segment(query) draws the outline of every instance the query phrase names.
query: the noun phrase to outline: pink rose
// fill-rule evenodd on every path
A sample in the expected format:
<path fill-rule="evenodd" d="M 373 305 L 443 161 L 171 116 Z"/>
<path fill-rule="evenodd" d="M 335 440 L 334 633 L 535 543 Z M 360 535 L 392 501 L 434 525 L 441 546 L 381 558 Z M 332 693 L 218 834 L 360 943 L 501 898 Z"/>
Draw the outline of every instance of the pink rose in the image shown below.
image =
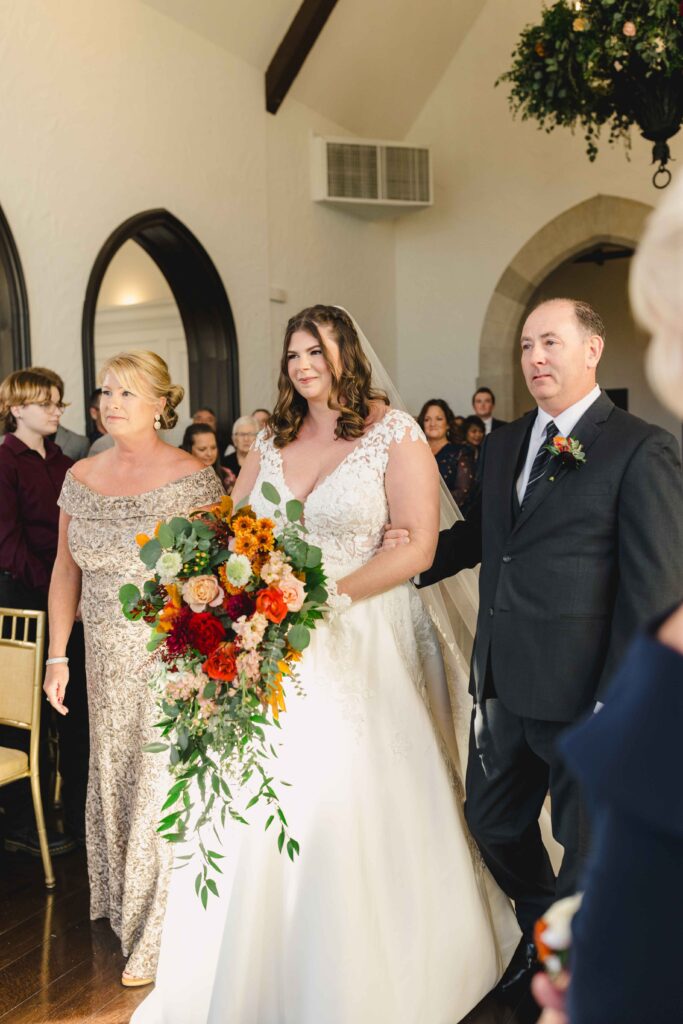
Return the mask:
<path fill-rule="evenodd" d="M 220 605 L 224 598 L 224 592 L 213 575 L 199 575 L 191 578 L 184 583 L 182 590 L 182 597 L 194 613 L 202 613 L 207 606 L 216 607 Z"/>
<path fill-rule="evenodd" d="M 622 30 L 624 35 L 628 37 L 633 37 L 636 35 L 637 31 L 635 23 L 631 21 L 626 21 L 623 26 Z"/>
<path fill-rule="evenodd" d="M 286 605 L 289 612 L 296 612 L 300 610 L 305 600 L 305 591 L 303 583 L 293 575 L 289 575 L 279 581 L 278 588 L 282 594 Z"/>

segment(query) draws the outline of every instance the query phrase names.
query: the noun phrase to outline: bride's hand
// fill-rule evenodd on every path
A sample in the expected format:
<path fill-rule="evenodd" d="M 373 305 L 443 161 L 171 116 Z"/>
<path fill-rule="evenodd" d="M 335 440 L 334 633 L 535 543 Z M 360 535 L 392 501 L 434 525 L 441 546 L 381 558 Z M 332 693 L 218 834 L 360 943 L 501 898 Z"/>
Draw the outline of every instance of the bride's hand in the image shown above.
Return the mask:
<path fill-rule="evenodd" d="M 61 715 L 68 715 L 68 710 L 63 703 L 64 698 L 69 679 L 69 669 L 67 664 L 63 663 L 52 664 L 47 666 L 43 689 L 51 706 Z"/>
<path fill-rule="evenodd" d="M 386 524 L 385 529 L 382 547 L 383 550 L 390 550 L 401 544 L 406 544 L 410 543 L 410 536 L 408 530 L 397 528 L 393 528 L 391 524 Z"/>

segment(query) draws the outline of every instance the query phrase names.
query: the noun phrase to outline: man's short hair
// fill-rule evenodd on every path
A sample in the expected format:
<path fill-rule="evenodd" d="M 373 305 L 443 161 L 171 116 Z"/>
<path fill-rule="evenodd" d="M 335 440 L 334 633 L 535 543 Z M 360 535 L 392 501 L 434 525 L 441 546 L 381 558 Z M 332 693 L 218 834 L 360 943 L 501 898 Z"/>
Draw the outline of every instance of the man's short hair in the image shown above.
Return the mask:
<path fill-rule="evenodd" d="M 472 403 L 478 394 L 487 394 L 490 396 L 493 403 L 495 406 L 495 396 L 493 392 L 490 388 L 486 386 L 478 387 L 472 397 Z"/>
<path fill-rule="evenodd" d="M 211 407 L 205 406 L 201 406 L 196 408 L 192 415 L 195 415 L 200 412 L 207 412 L 211 415 L 215 417 L 216 415 L 215 411 Z"/>
<path fill-rule="evenodd" d="M 593 307 L 588 303 L 582 300 L 564 297 L 558 297 L 540 301 L 534 308 L 532 312 L 539 308 L 543 305 L 554 302 L 566 302 L 572 305 L 574 313 L 579 325 L 587 334 L 600 336 L 605 342 L 606 338 L 606 330 L 604 322 L 601 317 Z"/>

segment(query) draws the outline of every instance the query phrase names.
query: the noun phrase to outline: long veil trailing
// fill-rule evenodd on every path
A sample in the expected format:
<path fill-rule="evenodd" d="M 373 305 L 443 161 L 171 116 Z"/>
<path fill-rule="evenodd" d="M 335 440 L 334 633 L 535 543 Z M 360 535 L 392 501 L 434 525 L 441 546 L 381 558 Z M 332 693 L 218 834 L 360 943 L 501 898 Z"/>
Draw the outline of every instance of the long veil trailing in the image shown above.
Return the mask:
<path fill-rule="evenodd" d="M 478 609 L 478 570 L 466 570 L 418 592 L 437 633 L 446 670 L 448 694 L 431 691 L 428 695 L 432 708 L 449 703 L 458 747 L 458 763 L 453 765 L 463 790 L 466 767 L 472 700 L 468 691 L 469 665 L 474 639 Z M 392 407 L 408 411 L 396 387 L 377 354 L 357 322 L 347 310 L 339 306 L 352 321 L 366 356 L 371 365 L 373 384 L 386 393 Z M 442 479 L 440 485 L 440 528 L 445 529 L 464 518 Z"/>

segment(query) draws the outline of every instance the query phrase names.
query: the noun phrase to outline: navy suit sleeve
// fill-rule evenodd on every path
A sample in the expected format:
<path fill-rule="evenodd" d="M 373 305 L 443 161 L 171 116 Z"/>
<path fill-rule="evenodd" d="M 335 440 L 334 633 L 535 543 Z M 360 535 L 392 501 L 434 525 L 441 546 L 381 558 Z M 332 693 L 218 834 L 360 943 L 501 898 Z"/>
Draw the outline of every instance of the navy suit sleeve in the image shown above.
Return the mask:
<path fill-rule="evenodd" d="M 622 481 L 619 498 L 617 528 L 619 582 L 615 602 L 608 655 L 597 695 L 597 700 L 604 701 L 610 678 L 636 632 L 680 599 L 683 592 L 683 479 L 677 444 L 673 436 L 663 430 L 654 430 L 640 445 L 630 462 Z"/>

